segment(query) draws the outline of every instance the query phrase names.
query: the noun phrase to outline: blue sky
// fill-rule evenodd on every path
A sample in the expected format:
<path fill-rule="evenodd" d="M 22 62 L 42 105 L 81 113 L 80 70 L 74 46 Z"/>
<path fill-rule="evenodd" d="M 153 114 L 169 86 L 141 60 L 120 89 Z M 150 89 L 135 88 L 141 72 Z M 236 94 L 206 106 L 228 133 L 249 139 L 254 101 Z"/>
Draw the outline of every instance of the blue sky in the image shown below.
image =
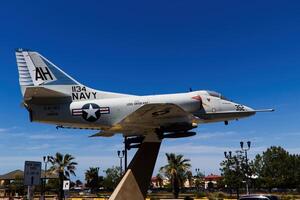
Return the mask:
<path fill-rule="evenodd" d="M 21 107 L 21 95 L 18 83 L 18 77 L 14 54 L 14 49 L 19 47 L 28 48 L 38 51 L 79 81 L 91 87 L 103 90 L 140 95 L 185 92 L 191 86 L 194 90 L 203 89 L 217 90 L 231 99 L 255 108 L 275 108 L 277 112 L 260 114 L 248 119 L 230 123 L 228 127 L 221 124 L 203 125 L 197 129 L 198 134 L 193 138 L 164 141 L 155 171 L 166 162 L 164 153 L 169 152 L 181 153 L 191 160 L 193 168 L 199 168 L 206 173 L 219 173 L 219 164 L 223 158 L 223 151 L 239 149 L 239 140 L 251 140 L 253 144 L 249 157 L 261 152 L 271 145 L 280 145 L 293 153 L 299 153 L 300 133 L 299 129 L 300 41 L 300 1 L 225 1 L 84 1 L 29 1 L 0 2 L 0 63 L 2 74 L 0 81 L 2 111 L 0 115 L 0 174 L 15 169 L 22 169 L 25 160 L 41 160 L 43 155 L 52 154 L 58 151 L 74 155 L 79 163 L 78 170 L 78 178 L 83 178 L 84 170 L 91 166 L 99 166 L 102 170 L 119 163 L 115 152 L 121 148 L 122 138 L 118 136 L 113 138 L 87 138 L 95 132 L 72 130 L 56 130 L 54 126 L 33 123 L 29 123 L 27 111 Z"/>

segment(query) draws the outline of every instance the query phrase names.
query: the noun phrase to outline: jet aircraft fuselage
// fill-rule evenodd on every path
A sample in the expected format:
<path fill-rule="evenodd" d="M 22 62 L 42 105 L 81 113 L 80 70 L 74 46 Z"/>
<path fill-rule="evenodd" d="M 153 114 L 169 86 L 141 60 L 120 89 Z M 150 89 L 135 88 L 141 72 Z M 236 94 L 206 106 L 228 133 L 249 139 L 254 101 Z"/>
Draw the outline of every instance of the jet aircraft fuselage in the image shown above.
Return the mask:
<path fill-rule="evenodd" d="M 203 123 L 219 122 L 223 122 L 227 125 L 228 121 L 235 120 L 253 115 L 259 111 L 272 111 L 271 109 L 265 110 L 255 110 L 249 107 L 229 100 L 219 93 L 212 91 L 202 90 L 183 93 L 159 95 L 140 96 L 107 92 L 97 90 L 84 86 L 65 73 L 51 62 L 36 52 L 19 49 L 16 53 L 21 90 L 23 95 L 23 102 L 30 114 L 31 121 L 54 124 L 60 127 L 69 128 L 92 129 L 101 130 L 95 136 L 111 136 L 118 133 L 128 136 L 144 135 L 155 132 L 166 133 L 185 133 Z"/>

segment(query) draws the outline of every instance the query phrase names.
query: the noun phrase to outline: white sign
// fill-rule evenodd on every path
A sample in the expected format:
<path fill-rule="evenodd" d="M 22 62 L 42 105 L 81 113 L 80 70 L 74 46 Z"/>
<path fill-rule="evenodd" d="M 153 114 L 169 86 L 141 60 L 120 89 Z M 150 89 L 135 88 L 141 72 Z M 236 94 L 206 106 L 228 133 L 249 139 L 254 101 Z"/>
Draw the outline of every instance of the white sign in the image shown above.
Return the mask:
<path fill-rule="evenodd" d="M 24 185 L 29 186 L 40 185 L 41 183 L 41 162 L 31 161 L 25 161 L 24 178 Z"/>
<path fill-rule="evenodd" d="M 68 180 L 64 180 L 63 183 L 63 190 L 69 190 L 70 188 L 70 181 Z"/>

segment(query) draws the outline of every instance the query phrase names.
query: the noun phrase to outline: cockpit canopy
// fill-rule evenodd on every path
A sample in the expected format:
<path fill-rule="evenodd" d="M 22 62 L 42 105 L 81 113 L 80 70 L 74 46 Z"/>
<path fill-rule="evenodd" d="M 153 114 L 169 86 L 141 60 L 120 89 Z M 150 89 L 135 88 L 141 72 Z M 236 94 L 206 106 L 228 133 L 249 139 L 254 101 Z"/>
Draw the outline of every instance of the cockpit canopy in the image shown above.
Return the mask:
<path fill-rule="evenodd" d="M 207 93 L 211 96 L 219 98 L 224 100 L 228 100 L 226 97 L 215 91 L 207 91 Z"/>

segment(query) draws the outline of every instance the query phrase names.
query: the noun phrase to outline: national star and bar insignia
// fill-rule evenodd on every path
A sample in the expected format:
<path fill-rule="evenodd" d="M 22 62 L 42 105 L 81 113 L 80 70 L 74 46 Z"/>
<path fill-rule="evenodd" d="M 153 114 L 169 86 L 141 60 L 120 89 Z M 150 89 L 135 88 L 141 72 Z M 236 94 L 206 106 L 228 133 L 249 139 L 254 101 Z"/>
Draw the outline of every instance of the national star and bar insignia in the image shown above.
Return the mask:
<path fill-rule="evenodd" d="M 89 103 L 84 105 L 83 105 L 81 109 L 72 109 L 72 116 L 82 116 L 83 119 L 90 122 L 94 122 L 98 120 L 101 116 L 103 114 L 109 114 L 110 112 L 110 108 L 108 107 L 101 107 L 98 105 L 94 103 Z"/>

